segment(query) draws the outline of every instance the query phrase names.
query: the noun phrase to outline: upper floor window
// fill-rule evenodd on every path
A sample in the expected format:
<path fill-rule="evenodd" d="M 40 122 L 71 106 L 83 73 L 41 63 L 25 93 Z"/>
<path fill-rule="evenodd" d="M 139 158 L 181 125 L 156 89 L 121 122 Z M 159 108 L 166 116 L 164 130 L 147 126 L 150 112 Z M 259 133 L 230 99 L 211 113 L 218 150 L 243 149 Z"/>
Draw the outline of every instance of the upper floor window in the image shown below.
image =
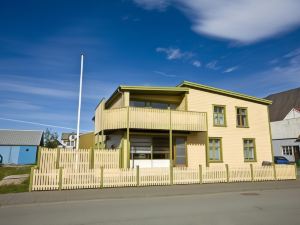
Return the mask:
<path fill-rule="evenodd" d="M 237 127 L 246 127 L 250 126 L 248 124 L 248 117 L 247 108 L 244 108 L 238 107 L 237 106 L 236 111 Z"/>
<path fill-rule="evenodd" d="M 135 100 L 131 100 L 130 102 L 130 106 L 135 107 L 146 107 L 151 108 L 164 109 L 168 109 L 170 107 L 171 109 L 175 109 L 177 108 L 177 104 L 167 103 L 162 102 L 146 101 Z"/>
<path fill-rule="evenodd" d="M 253 139 L 243 139 L 244 153 L 244 160 L 247 161 L 254 161 L 256 160 L 255 149 L 255 140 Z"/>
<path fill-rule="evenodd" d="M 213 120 L 214 126 L 226 126 L 226 121 L 225 106 L 214 105 L 213 108 Z"/>
<path fill-rule="evenodd" d="M 209 157 L 209 161 L 216 162 L 221 162 L 222 160 L 222 152 L 221 154 L 222 149 L 221 138 L 209 138 L 209 151 L 208 155 Z"/>

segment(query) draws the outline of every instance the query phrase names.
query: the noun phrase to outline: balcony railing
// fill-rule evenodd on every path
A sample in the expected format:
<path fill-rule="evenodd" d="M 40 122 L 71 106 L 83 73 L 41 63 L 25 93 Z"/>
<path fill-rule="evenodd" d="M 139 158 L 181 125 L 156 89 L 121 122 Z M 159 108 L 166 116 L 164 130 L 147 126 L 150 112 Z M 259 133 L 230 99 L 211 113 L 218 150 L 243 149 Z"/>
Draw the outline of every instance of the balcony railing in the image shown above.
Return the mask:
<path fill-rule="evenodd" d="M 206 117 L 206 113 L 200 112 L 183 111 L 148 108 L 130 107 L 126 107 L 122 108 L 110 109 L 102 111 L 102 118 L 100 124 L 100 130 L 108 130 L 128 128 L 145 129 L 166 130 L 173 129 L 171 130 L 190 131 L 207 131 Z"/>

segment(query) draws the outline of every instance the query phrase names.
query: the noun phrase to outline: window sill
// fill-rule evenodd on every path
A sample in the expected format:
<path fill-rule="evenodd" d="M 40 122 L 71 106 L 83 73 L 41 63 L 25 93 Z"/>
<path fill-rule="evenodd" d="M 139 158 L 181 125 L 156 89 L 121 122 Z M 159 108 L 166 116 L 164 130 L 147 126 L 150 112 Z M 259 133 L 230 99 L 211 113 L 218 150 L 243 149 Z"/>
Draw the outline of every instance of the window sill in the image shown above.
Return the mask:
<path fill-rule="evenodd" d="M 257 162 L 257 160 L 244 160 L 245 163 L 252 163 L 250 162 L 254 163 L 252 162 Z"/>
<path fill-rule="evenodd" d="M 249 126 L 236 126 L 236 128 L 249 128 Z"/>
<path fill-rule="evenodd" d="M 217 125 L 215 124 L 212 126 L 217 127 L 227 127 L 227 125 Z"/>
<path fill-rule="evenodd" d="M 223 160 L 217 161 L 212 161 L 210 160 L 207 162 L 212 163 L 223 163 Z"/>

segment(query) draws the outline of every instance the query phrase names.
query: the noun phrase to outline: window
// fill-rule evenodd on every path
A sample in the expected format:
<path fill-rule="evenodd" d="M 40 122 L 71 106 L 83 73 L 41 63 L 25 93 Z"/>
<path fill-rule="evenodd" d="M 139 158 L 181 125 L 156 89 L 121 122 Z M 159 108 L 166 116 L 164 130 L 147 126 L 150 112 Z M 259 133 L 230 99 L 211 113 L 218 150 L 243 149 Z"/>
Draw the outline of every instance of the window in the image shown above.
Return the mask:
<path fill-rule="evenodd" d="M 282 146 L 282 154 L 286 156 L 292 156 L 293 154 L 293 148 L 294 150 L 296 146 Z"/>
<path fill-rule="evenodd" d="M 209 138 L 209 151 L 208 155 L 209 157 L 209 161 L 221 162 L 222 160 L 221 152 L 222 148 L 221 142 L 221 138 Z"/>
<path fill-rule="evenodd" d="M 181 137 L 177 137 L 175 140 L 175 165 L 186 165 L 186 139 Z"/>
<path fill-rule="evenodd" d="M 226 126 L 225 108 L 225 106 L 219 106 L 215 105 L 214 107 L 213 105 L 213 120 L 214 126 Z"/>
<path fill-rule="evenodd" d="M 171 103 L 157 102 L 147 101 L 131 100 L 130 102 L 130 106 L 135 107 L 145 107 L 149 108 L 164 109 L 168 109 L 170 107 L 172 109 L 176 109 L 178 105 L 176 104 Z"/>
<path fill-rule="evenodd" d="M 154 137 L 152 138 L 153 152 L 153 159 L 169 159 L 170 155 L 169 154 L 170 151 L 169 146 L 169 138 L 167 137 Z"/>
<path fill-rule="evenodd" d="M 255 146 L 255 140 L 253 139 L 243 139 L 244 151 L 244 160 L 247 161 L 256 161 Z"/>
<path fill-rule="evenodd" d="M 130 158 L 133 159 L 151 159 L 151 145 L 152 143 L 151 138 L 143 137 L 140 137 L 136 138 L 131 138 L 130 151 Z"/>
<path fill-rule="evenodd" d="M 237 121 L 237 127 L 248 127 L 248 121 L 247 108 L 241 108 L 237 107 L 236 109 Z"/>
<path fill-rule="evenodd" d="M 130 146 L 130 150 L 131 154 L 130 158 L 133 159 L 169 159 L 170 155 L 169 142 L 169 138 L 167 137 L 133 137 L 129 140 L 131 141 Z"/>

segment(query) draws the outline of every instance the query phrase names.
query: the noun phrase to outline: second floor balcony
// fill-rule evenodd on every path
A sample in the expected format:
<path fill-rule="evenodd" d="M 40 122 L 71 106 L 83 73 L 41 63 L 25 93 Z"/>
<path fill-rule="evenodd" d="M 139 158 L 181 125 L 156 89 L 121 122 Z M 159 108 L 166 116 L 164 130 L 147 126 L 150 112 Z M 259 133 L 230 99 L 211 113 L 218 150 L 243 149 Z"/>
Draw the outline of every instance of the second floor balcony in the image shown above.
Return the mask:
<path fill-rule="evenodd" d="M 99 130 L 107 130 L 124 129 L 128 128 L 133 129 L 140 129 L 167 130 L 171 129 L 177 131 L 207 131 L 206 114 L 207 113 L 201 112 L 183 111 L 179 110 L 161 109 L 150 108 L 134 107 L 121 107 L 123 108 L 106 109 L 100 112 L 100 119 L 98 126 Z"/>

